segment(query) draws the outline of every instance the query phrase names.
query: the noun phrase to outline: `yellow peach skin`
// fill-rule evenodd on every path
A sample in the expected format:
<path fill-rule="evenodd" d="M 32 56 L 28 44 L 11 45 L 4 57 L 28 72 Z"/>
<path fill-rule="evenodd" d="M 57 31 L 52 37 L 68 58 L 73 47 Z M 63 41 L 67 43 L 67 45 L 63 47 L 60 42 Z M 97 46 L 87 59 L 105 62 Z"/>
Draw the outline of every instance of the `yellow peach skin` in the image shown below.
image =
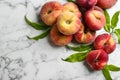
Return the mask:
<path fill-rule="evenodd" d="M 63 12 L 58 18 L 57 20 L 58 30 L 65 35 L 71 35 L 76 33 L 80 28 L 81 21 L 80 20 L 76 15 L 71 12 Z"/>
<path fill-rule="evenodd" d="M 71 12 L 78 16 L 80 19 L 81 17 L 81 13 L 78 7 L 75 3 L 71 2 L 68 2 L 64 4 L 63 7 L 63 12 L 67 12 L 65 11 Z"/>

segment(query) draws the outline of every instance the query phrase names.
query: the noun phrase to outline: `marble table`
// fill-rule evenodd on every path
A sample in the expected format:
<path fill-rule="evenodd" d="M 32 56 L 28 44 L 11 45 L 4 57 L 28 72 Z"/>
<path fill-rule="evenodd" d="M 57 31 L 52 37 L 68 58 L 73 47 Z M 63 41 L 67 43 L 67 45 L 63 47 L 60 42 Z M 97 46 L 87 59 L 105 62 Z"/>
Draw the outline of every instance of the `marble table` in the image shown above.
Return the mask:
<path fill-rule="evenodd" d="M 101 71 L 91 71 L 86 67 L 84 62 L 70 63 L 62 61 L 61 58 L 65 58 L 71 54 L 75 52 L 70 50 L 69 50 L 64 47 L 56 47 L 50 44 L 49 37 L 37 41 L 31 40 L 30 40 L 25 36 L 34 36 L 39 34 L 43 32 L 42 31 L 38 31 L 32 28 L 25 22 L 24 17 L 27 13 L 27 17 L 32 21 L 38 21 L 39 12 L 43 4 L 49 0 L 0 0 L 0 80 L 105 80 L 104 76 L 103 76 Z M 119 66 L 120 66 L 120 45 L 117 44 L 117 48 L 116 49 L 113 53 L 109 55 L 109 64 L 113 64 Z M 118 3 L 112 8 L 108 10 L 110 14 L 111 15 L 120 8 L 119 3 L 120 5 L 120 0 L 118 0 Z M 115 80 L 120 80 L 120 72 L 111 72 L 112 78 Z M 67 2 L 64 0 L 59 0 L 59 2 L 63 3 Z M 105 30 L 101 30 L 97 32 L 98 34 L 104 31 Z M 120 26 L 120 20 L 118 26 L 119 28 Z"/>

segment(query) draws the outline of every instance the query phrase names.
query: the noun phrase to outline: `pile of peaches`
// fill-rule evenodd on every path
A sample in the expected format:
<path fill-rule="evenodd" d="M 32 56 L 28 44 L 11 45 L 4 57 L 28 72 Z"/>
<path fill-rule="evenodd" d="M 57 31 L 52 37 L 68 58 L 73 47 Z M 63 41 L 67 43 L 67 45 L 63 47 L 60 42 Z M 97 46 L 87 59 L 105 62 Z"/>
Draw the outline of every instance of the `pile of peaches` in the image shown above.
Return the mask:
<path fill-rule="evenodd" d="M 94 45 L 94 50 L 93 50 L 88 54 L 86 59 L 91 68 L 95 70 L 100 70 L 104 68 L 108 61 L 108 54 L 112 53 L 115 49 L 116 47 L 116 43 L 110 34 L 106 33 L 101 34 L 97 36 L 96 37 L 96 32 L 104 27 L 106 23 L 106 20 L 103 9 L 111 8 L 117 1 L 118 0 L 76 0 L 74 4 L 74 2 L 68 2 L 64 4 L 62 4 L 56 1 L 51 1 L 44 4 L 41 9 L 40 14 L 40 18 L 46 25 L 51 26 L 50 34 L 50 38 L 53 43 L 58 46 L 64 46 L 70 43 L 73 39 L 76 40 L 77 43 L 84 44 L 88 44 L 93 43 Z"/>

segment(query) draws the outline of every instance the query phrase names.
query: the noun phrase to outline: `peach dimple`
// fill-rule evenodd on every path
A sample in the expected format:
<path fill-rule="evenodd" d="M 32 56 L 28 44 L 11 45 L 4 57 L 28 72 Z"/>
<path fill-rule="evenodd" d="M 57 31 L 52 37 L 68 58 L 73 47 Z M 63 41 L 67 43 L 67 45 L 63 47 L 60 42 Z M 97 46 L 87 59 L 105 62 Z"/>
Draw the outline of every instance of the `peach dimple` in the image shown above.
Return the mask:
<path fill-rule="evenodd" d="M 50 25 L 50 26 L 56 23 L 57 19 L 57 18 L 62 12 L 62 8 L 63 8 L 62 4 L 61 4 L 58 2 L 54 1 L 50 1 L 50 2 L 45 3 L 42 8 L 40 12 L 40 16 L 42 20 L 45 24 Z"/>
<path fill-rule="evenodd" d="M 71 12 L 78 16 L 80 19 L 81 17 L 81 13 L 79 9 L 75 3 L 71 2 L 68 2 L 64 4 L 63 7 L 63 12 L 67 12 L 65 11 Z"/>
<path fill-rule="evenodd" d="M 109 54 L 114 51 L 116 47 L 116 43 L 110 34 L 104 33 L 105 34 L 98 35 L 95 40 L 94 43 L 95 50 L 96 49 L 103 49 L 104 50 Z"/>
<path fill-rule="evenodd" d="M 94 70 L 101 70 L 107 65 L 108 59 L 108 55 L 104 50 L 100 49 L 98 50 L 94 50 L 90 52 L 89 53 L 86 58 L 86 60 L 90 67 Z"/>
<path fill-rule="evenodd" d="M 78 32 L 74 34 L 75 40 L 80 43 L 87 43 L 85 44 L 90 43 L 95 39 L 96 33 L 95 31 L 92 31 L 87 27 L 83 24 L 81 24 L 81 30 L 80 28 Z"/>
<path fill-rule="evenodd" d="M 76 33 L 80 28 L 81 21 L 80 20 L 76 15 L 70 12 L 64 12 L 58 17 L 57 21 L 58 29 L 62 34 L 67 35 L 71 35 Z"/>
<path fill-rule="evenodd" d="M 106 22 L 105 16 L 104 15 L 101 11 L 95 10 L 89 10 L 85 13 L 84 18 L 87 25 L 90 29 L 95 31 L 98 30 L 99 30 L 104 27 L 104 26 Z"/>

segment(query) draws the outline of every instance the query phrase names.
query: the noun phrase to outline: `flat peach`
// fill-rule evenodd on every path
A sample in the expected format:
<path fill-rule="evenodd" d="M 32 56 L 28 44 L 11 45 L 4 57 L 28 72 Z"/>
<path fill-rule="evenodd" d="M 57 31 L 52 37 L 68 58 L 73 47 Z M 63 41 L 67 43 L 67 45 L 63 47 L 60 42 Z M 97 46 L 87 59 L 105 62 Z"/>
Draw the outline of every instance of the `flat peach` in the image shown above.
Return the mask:
<path fill-rule="evenodd" d="M 106 9 L 110 8 L 116 4 L 117 0 L 98 0 L 97 5 L 102 8 L 105 9 Z"/>
<path fill-rule="evenodd" d="M 78 7 L 75 3 L 71 2 L 68 2 L 64 4 L 63 7 L 63 12 L 64 12 L 68 11 L 73 13 L 79 17 L 80 19 L 81 17 L 81 13 Z"/>
<path fill-rule="evenodd" d="M 94 40 L 96 35 L 96 31 L 93 31 L 91 30 L 83 24 L 81 24 L 81 29 L 75 34 L 74 35 L 76 41 L 80 43 L 85 43 L 85 44 L 93 42 L 93 40 Z"/>
<path fill-rule="evenodd" d="M 64 12 L 58 17 L 57 21 L 58 29 L 62 34 L 67 35 L 71 35 L 76 33 L 80 28 L 81 21 L 80 20 L 78 17 L 79 16 L 77 16 L 71 12 Z"/>
<path fill-rule="evenodd" d="M 72 35 L 64 35 L 58 31 L 57 25 L 54 25 L 51 30 L 50 32 L 50 36 L 51 40 L 55 45 L 62 46 L 66 45 L 71 42 L 72 38 Z"/>
<path fill-rule="evenodd" d="M 106 33 L 103 34 L 99 35 L 98 35 L 95 40 L 94 43 L 95 50 L 96 49 L 102 49 L 108 53 L 108 54 L 112 53 L 115 49 L 116 47 L 116 43 L 114 39 L 113 40 L 112 36 Z"/>
<path fill-rule="evenodd" d="M 63 8 L 62 4 L 61 4 L 58 2 L 54 1 L 50 1 L 50 2 L 45 3 L 42 8 L 40 12 L 40 16 L 42 20 L 45 24 L 50 25 L 50 26 L 56 23 L 57 19 L 57 18 L 62 12 L 62 8 Z"/>

